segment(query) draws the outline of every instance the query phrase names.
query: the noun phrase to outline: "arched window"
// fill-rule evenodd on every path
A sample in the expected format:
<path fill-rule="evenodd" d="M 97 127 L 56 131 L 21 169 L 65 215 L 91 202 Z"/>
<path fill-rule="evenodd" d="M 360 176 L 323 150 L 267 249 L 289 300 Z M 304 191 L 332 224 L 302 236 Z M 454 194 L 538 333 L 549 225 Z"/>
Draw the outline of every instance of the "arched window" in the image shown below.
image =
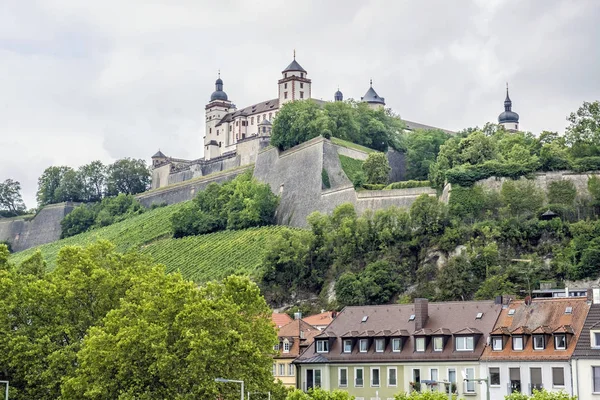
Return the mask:
<path fill-rule="evenodd" d="M 285 353 L 289 353 L 290 348 L 290 344 L 287 338 L 283 342 L 283 352 Z"/>

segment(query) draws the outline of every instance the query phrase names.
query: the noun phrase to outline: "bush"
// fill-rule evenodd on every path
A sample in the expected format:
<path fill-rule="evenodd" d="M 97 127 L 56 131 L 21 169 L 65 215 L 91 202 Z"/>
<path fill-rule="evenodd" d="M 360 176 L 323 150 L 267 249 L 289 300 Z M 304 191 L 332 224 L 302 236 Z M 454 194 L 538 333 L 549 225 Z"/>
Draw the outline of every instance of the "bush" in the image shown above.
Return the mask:
<path fill-rule="evenodd" d="M 394 182 L 385 187 L 386 190 L 399 189 L 403 189 L 423 187 L 432 187 L 431 181 L 427 180 L 421 181 L 411 180 L 407 180 L 409 181 Z"/>
<path fill-rule="evenodd" d="M 577 195 L 577 190 L 573 182 L 569 180 L 562 180 L 558 181 L 554 181 L 549 184 L 548 189 L 547 198 L 548 196 L 548 202 L 552 204 L 560 204 L 570 206 L 572 206 L 574 202 Z"/>
<path fill-rule="evenodd" d="M 367 184 L 387 184 L 389 176 L 390 169 L 389 163 L 385 154 L 381 153 L 370 153 L 367 158 L 367 160 L 363 163 L 362 168 L 367 178 Z"/>
<path fill-rule="evenodd" d="M 369 190 L 381 190 L 386 189 L 386 185 L 384 184 L 363 184 L 363 188 Z"/>
<path fill-rule="evenodd" d="M 329 189 L 331 186 L 329 178 L 329 176 L 326 169 L 324 167 L 322 170 L 322 188 L 325 189 Z"/>
<path fill-rule="evenodd" d="M 563 391 L 555 392 L 546 391 L 545 389 L 539 390 L 533 389 L 533 395 L 529 396 L 525 394 L 515 392 L 505 396 L 504 399 L 507 400 L 577 400 L 577 396 L 572 396 Z"/>
<path fill-rule="evenodd" d="M 97 214 L 92 208 L 86 205 L 82 205 L 77 207 L 64 217 L 60 224 L 61 224 L 61 238 L 69 237 L 87 231 L 94 225 Z"/>
<path fill-rule="evenodd" d="M 600 170 L 600 157 L 596 156 L 592 157 L 585 157 L 573 160 L 573 170 L 577 172 L 581 172 L 594 171 Z"/>

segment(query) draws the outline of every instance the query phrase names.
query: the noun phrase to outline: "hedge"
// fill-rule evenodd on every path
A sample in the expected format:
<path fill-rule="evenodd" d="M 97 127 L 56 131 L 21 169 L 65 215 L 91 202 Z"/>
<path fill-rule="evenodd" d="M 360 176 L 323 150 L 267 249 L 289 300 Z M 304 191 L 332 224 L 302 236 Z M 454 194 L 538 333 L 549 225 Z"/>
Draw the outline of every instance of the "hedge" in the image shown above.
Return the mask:
<path fill-rule="evenodd" d="M 364 189 L 369 190 L 382 190 L 386 188 L 386 184 L 364 184 L 363 187 Z"/>
<path fill-rule="evenodd" d="M 600 157 L 594 156 L 596 157 L 587 157 L 576 159 L 572 162 L 572 166 L 574 171 L 579 172 L 593 171 L 600 170 Z"/>
<path fill-rule="evenodd" d="M 409 180 L 407 181 L 395 182 L 385 187 L 385 190 L 399 189 L 403 189 L 423 187 L 431 187 L 432 183 L 428 180 L 424 181 Z"/>
<path fill-rule="evenodd" d="M 450 184 L 458 184 L 462 186 L 471 186 L 480 180 L 486 179 L 493 176 L 498 177 L 505 177 L 515 179 L 532 173 L 538 170 L 539 164 L 537 161 L 524 164 L 514 163 L 503 163 L 495 160 L 491 160 L 478 165 L 463 165 L 446 171 L 446 178 Z"/>

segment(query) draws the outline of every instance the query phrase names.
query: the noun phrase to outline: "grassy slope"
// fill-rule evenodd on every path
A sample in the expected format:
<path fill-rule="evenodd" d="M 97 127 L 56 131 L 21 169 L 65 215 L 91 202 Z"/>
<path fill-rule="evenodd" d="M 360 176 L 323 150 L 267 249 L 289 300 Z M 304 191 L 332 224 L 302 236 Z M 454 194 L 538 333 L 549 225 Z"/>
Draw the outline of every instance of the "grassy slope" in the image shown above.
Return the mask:
<path fill-rule="evenodd" d="M 150 255 L 156 262 L 166 265 L 168 271 L 180 271 L 185 277 L 199 282 L 222 278 L 233 273 L 239 273 L 256 277 L 259 273 L 258 269 L 268 243 L 272 242 L 287 227 L 277 226 L 255 228 L 239 231 L 226 231 L 179 239 L 170 238 L 172 234 L 170 220 L 172 214 L 186 203 L 182 203 L 149 211 L 143 214 L 110 226 L 88 232 L 11 255 L 10 260 L 16 264 L 20 263 L 39 249 L 47 262 L 49 271 L 54 269 L 59 250 L 64 246 L 84 246 L 99 239 L 105 239 L 114 243 L 118 251 L 139 250 L 144 254 Z"/>
<path fill-rule="evenodd" d="M 351 158 L 343 155 L 339 155 L 340 163 L 341 161 L 341 166 L 343 170 L 351 181 L 354 182 L 354 178 L 358 173 L 362 171 L 362 166 L 364 161 L 356 159 Z"/>
<path fill-rule="evenodd" d="M 334 137 L 330 139 L 332 143 L 345 147 L 358 150 L 367 153 L 372 153 L 377 152 L 377 150 L 371 149 L 355 143 L 344 140 Z"/>

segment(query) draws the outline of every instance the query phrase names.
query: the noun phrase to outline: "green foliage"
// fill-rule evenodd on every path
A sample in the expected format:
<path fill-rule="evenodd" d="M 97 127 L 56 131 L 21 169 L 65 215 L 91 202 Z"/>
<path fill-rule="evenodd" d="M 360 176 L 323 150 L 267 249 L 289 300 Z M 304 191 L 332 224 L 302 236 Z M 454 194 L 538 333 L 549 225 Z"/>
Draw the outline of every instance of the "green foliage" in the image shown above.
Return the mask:
<path fill-rule="evenodd" d="M 385 184 L 364 184 L 363 187 L 364 189 L 369 190 L 382 190 L 386 188 L 388 186 Z"/>
<path fill-rule="evenodd" d="M 435 162 L 441 146 L 450 138 L 450 135 L 440 130 L 416 130 L 416 131 L 404 134 L 401 140 L 405 149 L 406 161 L 406 168 L 407 178 L 413 180 L 423 180 L 427 179 L 431 165 Z"/>
<path fill-rule="evenodd" d="M 476 291 L 474 296 L 475 300 L 491 300 L 498 296 L 502 295 L 517 294 L 515 286 L 512 282 L 509 281 L 508 275 L 504 274 L 505 275 L 497 275 L 491 276 L 482 283 L 477 291 Z"/>
<path fill-rule="evenodd" d="M 366 176 L 363 171 L 362 168 L 364 161 L 348 157 L 340 154 L 339 157 L 342 169 L 353 184 L 356 189 L 361 188 L 366 182 Z"/>
<path fill-rule="evenodd" d="M 439 292 L 438 299 L 444 301 L 455 300 L 459 300 L 463 301 L 471 299 L 478 286 L 479 277 L 474 273 L 474 269 L 468 258 L 464 256 L 458 256 L 449 260 L 446 266 L 442 268 L 437 278 L 437 283 Z"/>
<path fill-rule="evenodd" d="M 593 200 L 593 205 L 597 207 L 600 206 L 600 178 L 594 175 L 588 177 L 588 181 L 587 184 L 588 190 Z"/>
<path fill-rule="evenodd" d="M 11 179 L 8 179 L 3 182 L 0 182 L 0 216 L 9 217 L 21 215 L 25 213 L 25 208 L 26 208 L 21 196 L 21 187 L 19 182 Z"/>
<path fill-rule="evenodd" d="M 565 135 L 566 143 L 571 146 L 571 151 L 575 157 L 581 157 L 600 156 L 600 101 L 584 102 L 582 106 L 575 112 L 570 114 L 567 119 L 570 123 Z"/>
<path fill-rule="evenodd" d="M 572 166 L 573 170 L 577 172 L 596 171 L 600 170 L 600 156 L 592 156 L 588 157 L 585 157 L 577 159 L 572 162 Z M 600 145 L 597 146 L 600 152 Z"/>
<path fill-rule="evenodd" d="M 529 396 L 525 394 L 517 392 L 512 393 L 504 397 L 505 400 L 577 400 L 577 396 L 572 396 L 564 391 L 546 391 L 545 389 L 539 390 L 533 389 L 533 395 Z"/>
<path fill-rule="evenodd" d="M 388 182 L 389 173 L 391 169 L 389 163 L 385 154 L 381 153 L 370 153 L 365 161 L 362 166 L 362 168 L 367 178 L 367 184 L 387 184 Z"/>
<path fill-rule="evenodd" d="M 286 103 L 282 106 L 273 124 L 273 130 L 271 138 L 271 144 L 283 150 L 290 148 L 320 135 L 329 136 L 351 142 L 377 150 L 384 151 L 390 146 L 397 147 L 397 133 L 402 131 L 404 125 L 400 119 L 383 109 L 373 110 L 366 103 L 358 102 L 340 102 L 328 103 L 321 107 L 315 102 L 311 100 L 303 100 Z"/>
<path fill-rule="evenodd" d="M 427 391 L 422 391 L 424 392 L 416 391 L 412 391 L 409 393 L 405 393 L 407 392 L 397 394 L 394 396 L 394 400 L 448 400 L 448 394 L 443 391 Z M 453 400 L 457 400 L 458 396 L 455 394 L 453 394 L 452 397 Z"/>
<path fill-rule="evenodd" d="M 569 180 L 561 180 L 559 181 L 552 181 L 548 186 L 548 190 L 547 195 L 548 203 L 553 204 L 560 204 L 568 206 L 573 206 L 575 199 L 577 196 L 577 190 L 573 182 Z"/>
<path fill-rule="evenodd" d="M 329 176 L 326 169 L 324 168 L 323 167 L 321 175 L 322 179 L 322 188 L 327 189 L 331 188 L 331 184 L 329 178 Z"/>
<path fill-rule="evenodd" d="M 174 214 L 171 221 L 175 238 L 214 232 L 225 229 L 243 229 L 251 227 L 275 224 L 275 213 L 279 199 L 272 193 L 269 185 L 260 183 L 253 178 L 250 172 L 238 176 L 234 179 L 222 184 L 212 183 L 203 191 L 199 192 L 193 202 L 187 205 Z"/>
<path fill-rule="evenodd" d="M 149 170 L 144 160 L 138 159 L 125 158 L 117 161 L 108 167 L 106 181 L 108 194 L 113 196 L 119 193 L 130 194 L 136 194 L 146 191 L 150 187 L 151 175 Z"/>
<path fill-rule="evenodd" d="M 385 187 L 386 190 L 397 189 L 405 189 L 423 187 L 432 187 L 432 183 L 431 182 L 427 180 L 421 181 L 411 180 L 407 180 L 409 181 L 394 182 Z"/>
<path fill-rule="evenodd" d="M 364 270 L 357 274 L 350 272 L 346 272 L 342 274 L 336 283 L 335 287 L 337 299 L 340 306 L 355 305 L 385 304 L 390 302 L 396 294 L 405 289 L 402 265 L 397 266 L 386 261 L 376 261 L 367 265 Z"/>
<path fill-rule="evenodd" d="M 534 214 L 542 205 L 544 201 L 544 193 L 537 187 L 533 181 L 525 180 L 521 180 L 519 181 L 505 181 L 502 186 L 500 193 L 505 208 L 509 215 L 518 217 L 523 216 L 528 216 Z"/>
<path fill-rule="evenodd" d="M 341 390 L 335 390 L 331 392 L 325 390 L 320 388 L 312 388 L 308 393 L 304 393 L 302 390 L 298 389 L 290 392 L 286 398 L 286 400 L 353 400 L 356 398 L 348 394 L 348 392 Z"/>

